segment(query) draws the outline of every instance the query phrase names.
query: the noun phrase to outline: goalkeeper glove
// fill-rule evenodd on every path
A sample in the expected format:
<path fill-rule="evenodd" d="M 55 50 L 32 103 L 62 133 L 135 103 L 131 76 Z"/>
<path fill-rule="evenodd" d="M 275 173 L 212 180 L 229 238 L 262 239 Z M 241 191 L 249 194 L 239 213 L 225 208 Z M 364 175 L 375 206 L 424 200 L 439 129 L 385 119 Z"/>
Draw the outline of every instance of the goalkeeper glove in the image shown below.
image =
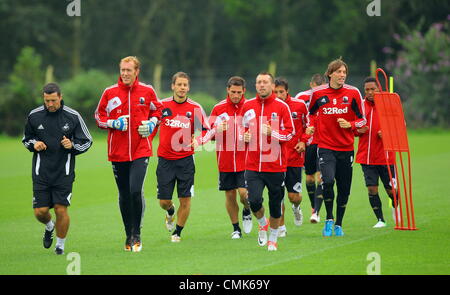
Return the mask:
<path fill-rule="evenodd" d="M 141 121 L 142 125 L 139 126 L 138 129 L 139 134 L 144 138 L 147 137 L 152 133 L 156 126 L 157 120 L 158 119 L 154 117 L 149 120 Z"/>
<path fill-rule="evenodd" d="M 107 122 L 107 126 L 110 128 L 117 129 L 121 131 L 126 131 L 128 127 L 128 119 L 129 115 L 124 115 L 115 120 L 108 120 Z"/>

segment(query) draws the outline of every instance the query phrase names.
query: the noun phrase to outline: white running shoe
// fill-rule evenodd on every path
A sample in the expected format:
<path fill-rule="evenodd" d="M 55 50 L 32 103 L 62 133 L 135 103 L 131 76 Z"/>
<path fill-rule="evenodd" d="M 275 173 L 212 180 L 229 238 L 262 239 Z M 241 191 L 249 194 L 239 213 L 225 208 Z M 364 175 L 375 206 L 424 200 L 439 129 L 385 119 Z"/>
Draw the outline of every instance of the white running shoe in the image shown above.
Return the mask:
<path fill-rule="evenodd" d="M 134 241 L 132 245 L 132 252 L 140 252 L 142 249 L 142 242 L 139 240 L 141 239 Z"/>
<path fill-rule="evenodd" d="M 234 231 L 231 235 L 231 239 L 240 239 L 242 237 L 242 233 L 239 231 Z"/>
<path fill-rule="evenodd" d="M 281 227 L 281 225 L 278 229 L 278 237 L 286 237 L 287 233 L 287 230 L 285 226 Z"/>
<path fill-rule="evenodd" d="M 167 211 L 166 213 L 165 222 L 166 227 L 169 232 L 172 232 L 174 230 L 175 226 L 175 212 L 174 213 L 173 215 L 168 215 Z M 173 205 L 174 209 L 174 212 L 175 210 L 175 205 Z"/>
<path fill-rule="evenodd" d="M 267 244 L 268 236 L 269 221 L 266 217 L 266 225 L 264 226 L 259 226 L 258 239 L 258 245 L 260 246 L 264 246 Z"/>
<path fill-rule="evenodd" d="M 379 228 L 386 227 L 386 223 L 380 220 L 372 227 L 375 228 Z"/>
<path fill-rule="evenodd" d="M 268 251 L 277 251 L 278 246 L 277 243 L 278 242 L 275 242 L 269 241 L 267 245 L 268 245 Z"/>
<path fill-rule="evenodd" d="M 294 224 L 297 226 L 301 226 L 303 222 L 303 216 L 302 211 L 300 207 L 300 206 L 297 207 L 297 209 L 293 203 L 292 208 L 294 215 Z"/>
<path fill-rule="evenodd" d="M 317 213 L 313 213 L 311 216 L 310 221 L 312 223 L 319 223 L 320 221 L 320 217 Z"/>
<path fill-rule="evenodd" d="M 181 237 L 176 234 L 175 234 L 171 236 L 171 242 L 173 242 L 177 243 L 181 241 Z"/>
<path fill-rule="evenodd" d="M 244 233 L 249 234 L 251 232 L 253 224 L 252 221 L 252 216 L 251 214 L 249 215 L 243 215 L 243 227 Z"/>

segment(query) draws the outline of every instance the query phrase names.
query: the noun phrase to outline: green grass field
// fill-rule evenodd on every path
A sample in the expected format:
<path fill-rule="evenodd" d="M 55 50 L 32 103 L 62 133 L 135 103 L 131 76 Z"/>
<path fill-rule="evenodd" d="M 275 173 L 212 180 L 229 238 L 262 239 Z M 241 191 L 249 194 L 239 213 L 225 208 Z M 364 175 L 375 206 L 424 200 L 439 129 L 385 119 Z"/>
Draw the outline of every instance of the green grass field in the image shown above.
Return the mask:
<path fill-rule="evenodd" d="M 73 192 L 72 205 L 69 210 L 71 222 L 65 253 L 76 252 L 80 255 L 81 274 L 143 274 L 158 275 L 175 274 L 180 275 L 203 274 L 207 275 L 286 274 L 347 274 L 364 275 L 370 262 L 367 257 L 370 252 L 377 252 L 381 258 L 381 274 L 450 274 L 450 233 L 447 215 L 450 211 L 450 132 L 415 132 L 409 134 L 412 157 L 413 186 L 417 231 L 399 231 L 393 229 L 394 224 L 384 190 L 380 192 L 388 227 L 381 229 L 373 229 L 376 220 L 370 207 L 359 163 L 355 164 L 352 190 L 343 225 L 345 236 L 340 238 L 323 238 L 321 234 L 323 224 L 309 224 L 310 207 L 306 191 L 302 205 L 305 221 L 301 227 L 294 227 L 291 209 L 286 211 L 287 238 L 279 238 L 279 251 L 269 253 L 266 247 L 257 246 L 257 224 L 255 219 L 253 231 L 239 240 L 230 240 L 232 228 L 224 206 L 224 194 L 218 191 L 215 153 L 203 151 L 196 153 L 195 196 L 192 201 L 191 215 L 184 230 L 181 244 L 170 243 L 170 235 L 164 227 L 164 211 L 159 207 L 156 197 L 156 158 L 151 158 L 145 185 L 146 210 L 142 232 L 143 251 L 139 253 L 123 252 L 124 234 L 118 204 L 118 195 L 110 164 L 106 157 L 106 142 L 104 134 L 94 134 L 94 145 L 87 153 L 77 158 L 77 174 Z M 52 250 L 42 248 L 42 237 L 44 226 L 35 220 L 32 209 L 31 154 L 22 145 L 19 138 L 0 137 L 0 187 L 2 193 L 0 199 L 0 274 L 65 274 L 69 262 L 66 255 L 57 257 Z M 324 220 L 324 208 L 321 213 Z"/>

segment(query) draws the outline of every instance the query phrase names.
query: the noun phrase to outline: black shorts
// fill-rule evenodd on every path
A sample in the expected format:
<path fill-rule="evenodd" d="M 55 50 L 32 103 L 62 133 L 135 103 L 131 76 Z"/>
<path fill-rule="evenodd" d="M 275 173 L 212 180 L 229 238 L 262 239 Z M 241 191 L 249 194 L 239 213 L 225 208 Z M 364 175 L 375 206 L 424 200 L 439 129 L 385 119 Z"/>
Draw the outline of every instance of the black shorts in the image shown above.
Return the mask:
<path fill-rule="evenodd" d="M 336 181 L 337 188 L 338 194 L 343 195 L 349 195 L 350 193 L 352 179 L 353 165 L 354 155 L 354 151 L 338 151 L 322 148 L 318 148 L 319 163 L 320 171 L 322 180 L 324 185 L 332 185 Z"/>
<path fill-rule="evenodd" d="M 263 197 L 263 191 L 266 186 L 268 190 L 269 202 L 269 208 L 270 216 L 274 218 L 279 218 L 281 215 L 281 206 L 284 196 L 284 188 L 285 172 L 255 172 L 257 171 L 245 170 L 245 179 L 247 184 L 248 196 L 248 201 L 253 212 L 257 212 L 262 205 L 264 200 Z"/>
<path fill-rule="evenodd" d="M 286 190 L 290 193 L 301 193 L 302 191 L 302 167 L 287 167 L 286 175 L 285 178 L 285 182 Z"/>
<path fill-rule="evenodd" d="M 194 182 L 195 166 L 193 157 L 192 155 L 187 157 L 175 160 L 168 160 L 158 156 L 158 163 L 156 171 L 157 179 L 157 198 L 164 200 L 171 200 L 175 185 L 176 182 L 178 197 L 190 197 L 194 196 Z"/>
<path fill-rule="evenodd" d="M 70 206 L 72 194 L 72 190 L 73 182 L 68 182 L 68 183 L 53 185 L 44 185 L 36 183 L 33 183 L 33 208 L 37 208 L 46 207 L 53 208 L 55 204 L 66 206 Z"/>
<path fill-rule="evenodd" d="M 246 188 L 244 173 L 244 171 L 239 171 L 241 172 L 219 172 L 219 189 L 220 191 L 224 191 L 233 190 L 239 188 Z"/>
<path fill-rule="evenodd" d="M 306 147 L 305 156 L 305 174 L 308 175 L 312 175 L 316 173 L 319 169 L 317 151 L 317 144 L 313 144 Z"/>
<path fill-rule="evenodd" d="M 378 186 L 379 183 L 378 180 L 380 178 L 383 184 L 386 189 L 391 189 L 392 187 L 390 182 L 389 173 L 386 165 L 369 165 L 361 164 L 362 169 L 364 176 L 366 186 Z M 394 187 L 396 187 L 396 183 L 395 170 L 393 165 L 389 165 L 393 179 L 394 183 Z"/>

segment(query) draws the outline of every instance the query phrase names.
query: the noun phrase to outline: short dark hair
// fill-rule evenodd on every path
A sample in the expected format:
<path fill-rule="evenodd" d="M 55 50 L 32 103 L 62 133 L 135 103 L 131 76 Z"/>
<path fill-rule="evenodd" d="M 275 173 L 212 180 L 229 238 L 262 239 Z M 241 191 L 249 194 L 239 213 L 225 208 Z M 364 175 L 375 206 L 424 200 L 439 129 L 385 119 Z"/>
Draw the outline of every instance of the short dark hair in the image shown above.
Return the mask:
<path fill-rule="evenodd" d="M 266 71 L 263 71 L 257 74 L 259 75 L 256 76 L 262 75 L 266 75 L 270 76 L 272 82 L 274 82 L 274 78 L 272 74 L 271 73 Z"/>
<path fill-rule="evenodd" d="M 370 76 L 368 77 L 366 77 L 363 84 L 365 84 L 371 82 L 377 83 L 375 78 Z"/>
<path fill-rule="evenodd" d="M 318 86 L 319 86 L 326 83 L 327 81 L 326 77 L 324 75 L 317 73 L 313 75 L 310 82 L 316 84 Z"/>
<path fill-rule="evenodd" d="M 58 96 L 61 96 L 61 90 L 58 84 L 52 82 L 47 84 L 43 87 L 43 93 L 47 94 L 51 94 L 56 92 Z"/>
<path fill-rule="evenodd" d="M 175 84 L 177 78 L 186 78 L 190 84 L 190 78 L 188 74 L 184 72 L 179 72 L 175 73 L 172 77 L 172 84 Z"/>
<path fill-rule="evenodd" d="M 282 77 L 277 77 L 274 82 L 276 87 L 279 86 L 283 86 L 287 92 L 288 88 L 289 90 L 288 83 L 288 82 L 286 78 Z"/>
<path fill-rule="evenodd" d="M 246 83 L 244 79 L 242 77 L 238 76 L 234 76 L 230 78 L 229 79 L 227 83 L 227 88 L 230 88 L 232 86 L 243 86 L 241 87 L 246 88 Z"/>

